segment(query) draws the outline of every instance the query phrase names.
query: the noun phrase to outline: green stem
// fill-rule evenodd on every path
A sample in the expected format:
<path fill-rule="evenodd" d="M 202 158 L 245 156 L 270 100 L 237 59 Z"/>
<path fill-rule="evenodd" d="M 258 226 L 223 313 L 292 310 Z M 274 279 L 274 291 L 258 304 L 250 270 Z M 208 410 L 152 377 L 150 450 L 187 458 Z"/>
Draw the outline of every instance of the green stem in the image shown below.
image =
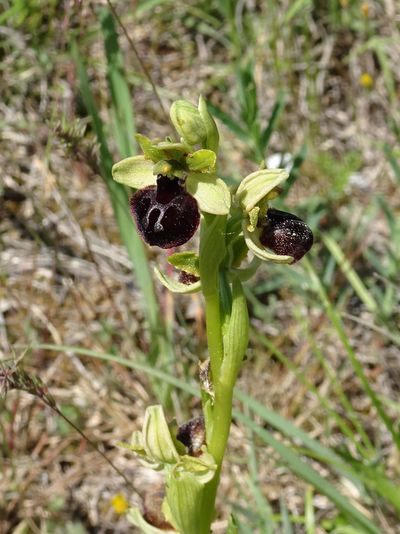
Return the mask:
<path fill-rule="evenodd" d="M 232 413 L 232 401 L 234 385 L 234 380 L 227 381 L 226 377 L 220 376 L 220 372 L 223 355 L 223 350 L 222 329 L 220 311 L 220 296 L 218 292 L 206 298 L 206 321 L 208 345 L 213 379 L 214 391 L 215 395 L 212 416 L 212 421 L 210 427 L 206 430 L 209 434 L 207 439 L 208 449 L 217 464 L 217 469 L 214 478 L 209 482 L 205 488 L 203 507 L 204 512 L 203 519 L 205 527 L 204 532 L 210 532 L 211 526 L 215 513 L 215 503 L 220 477 L 224 455 L 229 435 Z"/>
<path fill-rule="evenodd" d="M 222 363 L 223 355 L 223 350 L 222 331 L 221 324 L 220 303 L 218 287 L 218 282 L 217 285 L 216 292 L 210 295 L 205 298 L 205 312 L 206 322 L 207 340 L 213 381 L 218 381 L 220 369 Z"/>

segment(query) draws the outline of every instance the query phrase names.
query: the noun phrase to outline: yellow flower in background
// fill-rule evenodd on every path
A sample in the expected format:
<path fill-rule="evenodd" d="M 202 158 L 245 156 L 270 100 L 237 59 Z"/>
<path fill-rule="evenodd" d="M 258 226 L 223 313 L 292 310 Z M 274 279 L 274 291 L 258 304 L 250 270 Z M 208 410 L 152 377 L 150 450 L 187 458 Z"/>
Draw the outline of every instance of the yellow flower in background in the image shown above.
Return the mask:
<path fill-rule="evenodd" d="M 369 73 L 363 73 L 360 77 L 359 82 L 362 87 L 366 89 L 370 89 L 373 87 L 374 83 L 374 81 L 372 77 Z"/>
<path fill-rule="evenodd" d="M 115 494 L 111 500 L 111 504 L 115 512 L 116 513 L 120 515 L 124 514 L 127 510 L 129 506 L 127 501 L 124 495 L 122 494 Z"/>
<path fill-rule="evenodd" d="M 369 14 L 369 6 L 368 2 L 363 2 L 361 6 L 361 10 L 365 18 L 368 18 Z"/>

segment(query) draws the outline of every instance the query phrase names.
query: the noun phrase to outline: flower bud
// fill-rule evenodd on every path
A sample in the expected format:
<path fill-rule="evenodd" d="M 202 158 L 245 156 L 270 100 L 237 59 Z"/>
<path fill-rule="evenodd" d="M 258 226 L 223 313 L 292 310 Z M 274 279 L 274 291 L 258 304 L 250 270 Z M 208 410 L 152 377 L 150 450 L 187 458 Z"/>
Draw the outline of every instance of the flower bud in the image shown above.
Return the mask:
<path fill-rule="evenodd" d="M 207 137 L 207 133 L 205 125 L 198 109 L 192 104 L 184 100 L 178 100 L 173 103 L 170 110 L 170 114 L 171 120 L 175 128 L 184 141 L 190 145 L 195 145 L 199 144 L 201 145 L 206 142 Z"/>

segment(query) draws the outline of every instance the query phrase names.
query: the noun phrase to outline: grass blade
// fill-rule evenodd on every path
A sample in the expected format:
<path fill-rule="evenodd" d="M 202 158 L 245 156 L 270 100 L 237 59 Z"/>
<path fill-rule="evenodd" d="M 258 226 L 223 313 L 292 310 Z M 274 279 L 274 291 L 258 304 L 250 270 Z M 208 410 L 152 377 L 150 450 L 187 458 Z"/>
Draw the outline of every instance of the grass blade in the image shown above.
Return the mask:
<path fill-rule="evenodd" d="M 313 486 L 320 493 L 327 496 L 348 519 L 352 525 L 357 526 L 364 532 L 372 534 L 382 534 L 379 528 L 355 507 L 351 503 L 349 499 L 341 494 L 336 488 L 309 465 L 299 458 L 299 456 L 288 447 L 279 441 L 268 431 L 260 427 L 248 417 L 242 413 L 236 413 L 236 417 L 262 439 L 262 441 L 274 449 L 279 455 L 284 463 L 299 477 Z"/>
<path fill-rule="evenodd" d="M 310 262 L 306 257 L 303 260 L 305 267 L 308 272 L 312 286 L 318 294 L 327 314 L 335 329 L 341 342 L 346 351 L 352 366 L 366 394 L 367 394 L 389 432 L 390 432 L 397 447 L 400 451 L 400 435 L 395 429 L 393 423 L 386 413 L 383 405 L 371 387 L 365 374 L 361 364 L 358 359 L 350 343 L 339 315 L 330 302 L 326 292 Z"/>
<path fill-rule="evenodd" d="M 260 149 L 265 158 L 265 153 L 267 148 L 272 134 L 276 127 L 280 117 L 285 107 L 285 93 L 281 90 L 278 94 L 267 125 L 263 131 L 261 135 L 260 144 Z"/>
<path fill-rule="evenodd" d="M 378 305 L 372 295 L 370 294 L 359 276 L 353 268 L 340 247 L 332 237 L 326 233 L 322 233 L 321 236 L 322 240 L 336 261 L 341 270 L 348 280 L 354 291 L 370 312 L 376 313 L 378 309 Z"/>
<path fill-rule="evenodd" d="M 108 146 L 103 124 L 98 112 L 91 90 L 87 74 L 77 44 L 72 42 L 71 53 L 76 65 L 82 98 L 85 106 L 91 118 L 93 127 L 99 143 L 100 151 L 100 167 L 102 175 L 108 189 L 114 212 L 121 236 L 131 260 L 134 271 L 134 276 L 143 296 L 143 306 L 150 328 L 155 332 L 158 328 L 158 308 L 145 249 L 141 239 L 138 235 L 129 212 L 128 203 L 128 196 L 124 187 L 114 181 L 111 176 L 111 170 L 113 162 Z"/>
<path fill-rule="evenodd" d="M 107 78 L 111 97 L 114 128 L 116 139 L 120 154 L 122 158 L 136 154 L 134 140 L 135 126 L 131 96 L 124 72 L 123 65 L 123 59 L 118 42 L 118 37 L 113 16 L 108 9 L 104 8 L 100 10 L 100 18 L 104 39 L 104 43 L 107 62 Z"/>

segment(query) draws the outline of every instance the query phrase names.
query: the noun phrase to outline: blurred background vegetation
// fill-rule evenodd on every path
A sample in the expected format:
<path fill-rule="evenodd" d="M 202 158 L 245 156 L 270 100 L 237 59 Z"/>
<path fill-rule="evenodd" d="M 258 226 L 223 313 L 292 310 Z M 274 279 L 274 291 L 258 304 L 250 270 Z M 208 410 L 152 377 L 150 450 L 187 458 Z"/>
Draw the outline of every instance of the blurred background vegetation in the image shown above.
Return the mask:
<path fill-rule="evenodd" d="M 114 1 L 114 12 L 109 2 L 69 0 L 2 0 L 0 7 L 0 163 L 0 349 L 3 367 L 13 362 L 46 384 L 60 411 L 56 413 L 43 400 L 42 390 L 12 391 L 0 401 L 0 533 L 51 533 L 132 532 L 122 512 L 128 503 L 147 504 L 160 481 L 115 445 L 141 426 L 145 407 L 161 400 L 180 424 L 201 411 L 195 388 L 198 362 L 206 350 L 202 303 L 197 296 L 175 298 L 153 281 L 152 265 L 167 269 L 165 252 L 144 248 L 137 237 L 127 209 L 128 192 L 110 180 L 110 165 L 135 151 L 134 132 L 160 138 L 172 133 L 164 112 L 174 99 L 185 98 L 195 103 L 200 93 L 205 96 L 222 132 L 220 174 L 232 186 L 265 159 L 269 166 L 287 165 L 292 173 L 282 199 L 276 204 L 306 219 L 316 234 L 312 252 L 294 268 L 266 264 L 246 287 L 251 309 L 251 344 L 238 386 L 231 438 L 222 481 L 216 532 L 223 532 L 230 513 L 234 514 L 241 533 L 400 533 L 399 447 L 400 319 L 399 269 L 400 253 L 400 4 L 394 0 L 191 0 L 184 2 L 166 0 Z M 66 422 L 65 415 L 128 477 L 128 483 Z"/>

